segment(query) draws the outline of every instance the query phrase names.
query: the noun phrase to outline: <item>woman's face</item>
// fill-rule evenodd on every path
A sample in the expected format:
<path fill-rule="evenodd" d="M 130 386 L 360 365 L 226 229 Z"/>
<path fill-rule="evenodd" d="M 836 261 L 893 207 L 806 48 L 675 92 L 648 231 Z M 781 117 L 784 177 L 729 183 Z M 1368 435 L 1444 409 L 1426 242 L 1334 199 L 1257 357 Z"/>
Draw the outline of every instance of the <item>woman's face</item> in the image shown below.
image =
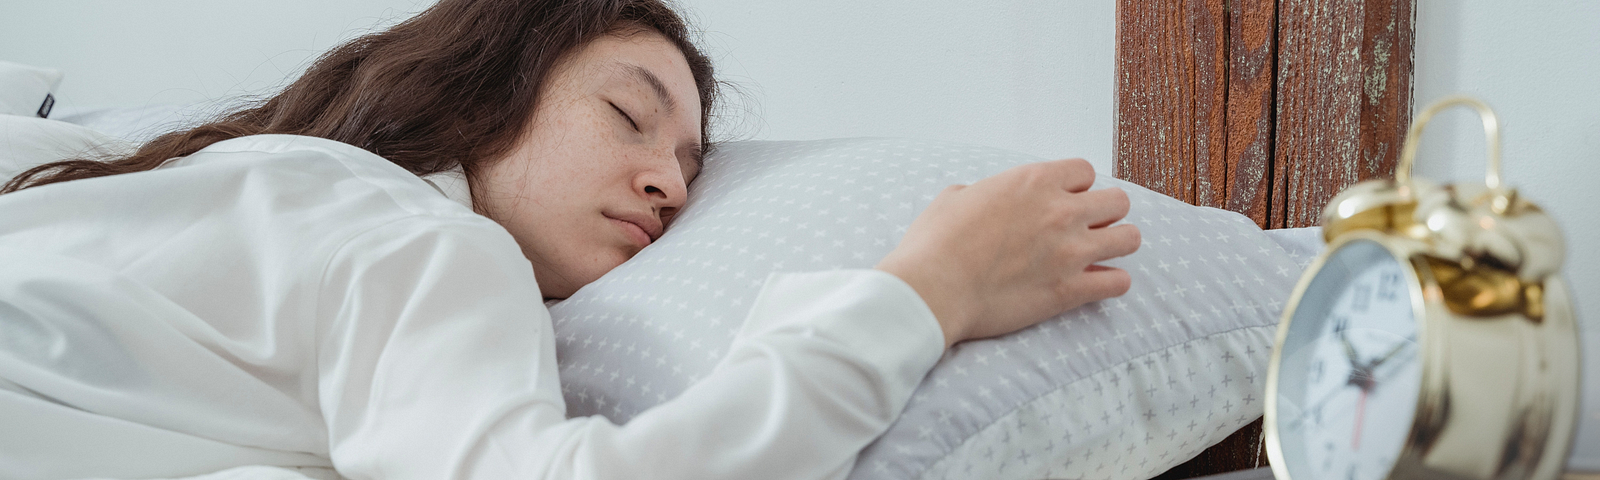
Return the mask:
<path fill-rule="evenodd" d="M 531 124 L 507 156 L 489 161 L 475 172 L 470 186 L 482 213 L 506 227 L 533 265 L 544 298 L 564 298 L 627 260 L 661 235 L 663 227 L 686 201 L 687 185 L 698 174 L 701 148 L 701 107 L 694 79 L 681 52 L 661 34 L 649 30 L 621 35 L 607 35 L 586 45 L 556 68 L 540 95 Z"/>

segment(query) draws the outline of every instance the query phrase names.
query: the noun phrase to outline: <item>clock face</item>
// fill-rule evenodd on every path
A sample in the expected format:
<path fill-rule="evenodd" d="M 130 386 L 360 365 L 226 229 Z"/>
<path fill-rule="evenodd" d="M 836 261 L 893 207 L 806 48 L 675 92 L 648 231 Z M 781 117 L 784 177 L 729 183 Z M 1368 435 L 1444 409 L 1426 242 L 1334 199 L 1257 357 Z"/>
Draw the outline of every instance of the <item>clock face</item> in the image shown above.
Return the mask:
<path fill-rule="evenodd" d="M 1420 346 L 1407 268 L 1376 241 L 1356 240 L 1345 244 L 1330 255 L 1306 289 L 1295 310 L 1280 354 L 1276 406 L 1276 424 L 1284 465 L 1295 480 L 1384 480 L 1406 442 L 1417 405 L 1421 378 Z"/>

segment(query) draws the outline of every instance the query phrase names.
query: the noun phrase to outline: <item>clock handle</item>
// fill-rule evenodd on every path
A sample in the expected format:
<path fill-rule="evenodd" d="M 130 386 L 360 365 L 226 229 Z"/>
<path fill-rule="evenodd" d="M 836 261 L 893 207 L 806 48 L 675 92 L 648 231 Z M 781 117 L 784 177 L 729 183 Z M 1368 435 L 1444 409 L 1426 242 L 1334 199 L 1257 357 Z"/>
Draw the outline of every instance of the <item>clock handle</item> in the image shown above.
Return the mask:
<path fill-rule="evenodd" d="M 1476 99 L 1461 95 L 1455 95 L 1439 100 L 1423 110 L 1412 124 L 1407 134 L 1399 163 L 1395 173 L 1395 180 L 1402 185 L 1410 185 L 1415 155 L 1424 126 L 1439 112 L 1451 106 L 1464 105 L 1475 109 L 1480 115 L 1485 130 L 1488 163 L 1487 168 L 1486 183 L 1489 189 L 1498 191 L 1501 187 L 1500 168 L 1500 130 L 1498 118 L 1489 106 Z"/>

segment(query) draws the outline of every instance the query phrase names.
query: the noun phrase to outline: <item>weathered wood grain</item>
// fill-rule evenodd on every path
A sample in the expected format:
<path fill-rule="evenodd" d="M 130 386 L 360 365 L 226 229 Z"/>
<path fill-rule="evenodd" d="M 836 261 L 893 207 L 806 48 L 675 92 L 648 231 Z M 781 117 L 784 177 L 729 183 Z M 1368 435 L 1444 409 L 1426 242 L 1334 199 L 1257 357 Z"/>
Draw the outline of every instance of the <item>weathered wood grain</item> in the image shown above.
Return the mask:
<path fill-rule="evenodd" d="M 1246 214 L 1265 226 L 1269 205 L 1273 90 L 1274 82 L 1275 7 L 1273 0 L 1192 0 L 1157 2 L 1125 0 L 1119 3 L 1118 62 L 1117 176 L 1194 204 L 1226 208 Z"/>
<path fill-rule="evenodd" d="M 1362 117 L 1362 180 L 1392 176 L 1411 122 L 1413 69 L 1415 36 L 1414 22 L 1415 0 L 1396 0 L 1375 5 L 1368 3 L 1364 28 L 1363 51 L 1370 54 L 1363 59 L 1366 75 L 1363 87 L 1364 109 Z"/>
<path fill-rule="evenodd" d="M 1267 227 L 1271 202 L 1272 168 L 1276 50 L 1276 2 L 1272 0 L 1234 0 L 1229 3 L 1229 51 L 1227 97 L 1226 202 L 1222 207 L 1248 216 L 1263 228 Z"/>
<path fill-rule="evenodd" d="M 1192 196 L 1188 188 L 1193 165 L 1187 162 L 1193 155 L 1187 133 L 1176 126 L 1191 124 L 1192 114 L 1188 100 L 1193 92 L 1186 88 L 1192 54 L 1192 42 L 1175 32 L 1186 13 L 1180 2 L 1170 5 L 1132 0 L 1120 0 L 1117 7 L 1117 103 L 1115 176 L 1187 202 Z"/>
<path fill-rule="evenodd" d="M 1188 2 L 1188 25 L 1194 47 L 1194 99 L 1192 103 L 1195 114 L 1193 120 L 1194 170 L 1193 204 L 1222 208 L 1226 206 L 1229 166 L 1226 151 L 1228 138 L 1227 125 L 1230 59 L 1229 38 L 1229 14 L 1225 0 L 1207 0 Z"/>
<path fill-rule="evenodd" d="M 1223 0 L 1183 0 L 1164 2 L 1120 0 L 1118 4 L 1117 59 L 1116 73 L 1118 85 L 1116 134 L 1117 144 L 1115 164 L 1117 176 L 1185 201 L 1221 205 L 1226 192 L 1208 192 L 1197 196 L 1197 188 L 1218 189 L 1226 184 L 1224 123 L 1226 95 L 1226 14 Z"/>
<path fill-rule="evenodd" d="M 1270 227 L 1316 226 L 1322 207 L 1339 191 L 1358 181 L 1391 174 L 1406 126 L 1409 122 L 1413 0 L 1281 0 L 1278 7 L 1278 55 L 1273 188 Z"/>
<path fill-rule="evenodd" d="M 1322 208 L 1333 195 L 1357 181 L 1391 175 L 1410 119 L 1415 0 L 1118 0 L 1116 175 L 1190 203 L 1222 207 L 1247 215 L 1266 229 L 1316 225 Z M 1259 419 L 1202 454 L 1157 478 L 1186 478 L 1265 465 L 1260 451 L 1261 423 Z"/>

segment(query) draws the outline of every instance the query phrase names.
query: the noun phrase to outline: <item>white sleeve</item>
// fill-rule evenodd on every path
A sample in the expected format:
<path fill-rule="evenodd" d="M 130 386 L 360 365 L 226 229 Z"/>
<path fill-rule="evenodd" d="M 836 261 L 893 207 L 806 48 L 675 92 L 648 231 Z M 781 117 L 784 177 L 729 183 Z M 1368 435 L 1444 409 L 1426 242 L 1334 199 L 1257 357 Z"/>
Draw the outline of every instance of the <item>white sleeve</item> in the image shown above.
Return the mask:
<path fill-rule="evenodd" d="M 943 350 L 942 332 L 924 302 L 909 286 L 892 275 L 870 269 L 770 277 L 728 355 L 712 373 L 677 397 L 618 426 L 601 417 L 567 419 L 559 385 L 552 327 L 529 266 L 508 234 L 487 222 L 440 225 L 399 222 L 363 234 L 343 246 L 330 265 L 322 287 L 318 398 L 328 426 L 331 457 L 341 475 L 355 479 L 526 478 L 598 479 L 677 478 L 801 479 L 845 477 L 859 451 L 888 427 Z"/>

